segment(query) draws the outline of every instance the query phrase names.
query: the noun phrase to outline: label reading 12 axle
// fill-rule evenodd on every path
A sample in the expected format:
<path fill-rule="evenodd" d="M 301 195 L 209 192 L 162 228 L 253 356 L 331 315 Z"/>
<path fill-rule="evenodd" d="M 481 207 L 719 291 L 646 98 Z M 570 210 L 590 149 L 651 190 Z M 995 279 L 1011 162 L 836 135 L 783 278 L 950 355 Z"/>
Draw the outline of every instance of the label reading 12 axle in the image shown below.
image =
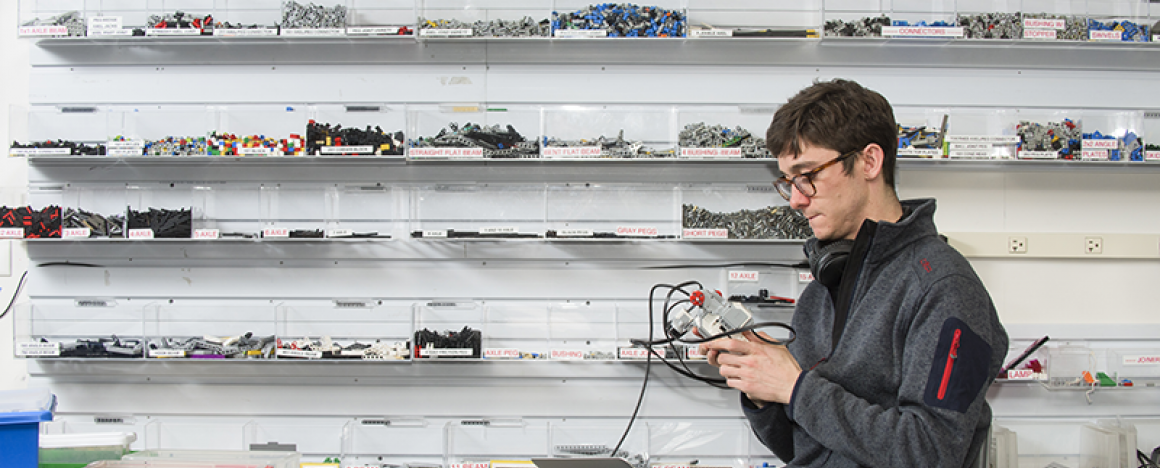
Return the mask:
<path fill-rule="evenodd" d="M 24 238 L 24 228 L 0 228 L 0 239 L 20 239 Z"/>
<path fill-rule="evenodd" d="M 728 281 L 735 282 L 758 282 L 759 278 L 759 273 L 756 271 L 728 271 Z"/>
<path fill-rule="evenodd" d="M 685 158 L 742 158 L 742 152 L 740 148 L 680 148 L 680 157 Z"/>
<path fill-rule="evenodd" d="M 27 342 L 25 343 L 19 343 L 17 350 L 17 354 L 21 356 L 30 356 L 34 357 L 49 356 L 60 356 L 60 343 L 55 343 Z"/>
<path fill-rule="evenodd" d="M 728 239 L 729 237 L 728 229 L 683 229 L 682 234 L 682 239 Z"/>

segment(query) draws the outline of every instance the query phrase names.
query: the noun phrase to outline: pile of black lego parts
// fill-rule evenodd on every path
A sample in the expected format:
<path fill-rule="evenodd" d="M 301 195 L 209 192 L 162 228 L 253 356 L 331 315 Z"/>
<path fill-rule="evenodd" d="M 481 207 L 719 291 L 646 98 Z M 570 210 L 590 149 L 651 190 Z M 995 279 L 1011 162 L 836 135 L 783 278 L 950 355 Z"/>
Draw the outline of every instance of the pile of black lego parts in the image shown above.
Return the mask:
<path fill-rule="evenodd" d="M 0 228 L 21 228 L 25 231 L 23 237 L 27 239 L 50 238 L 61 238 L 61 208 L 57 206 L 49 206 L 40 210 L 29 207 L 0 207 Z"/>
<path fill-rule="evenodd" d="M 132 210 L 128 210 L 128 229 L 152 229 L 154 238 L 192 238 L 192 209 L 182 209 L 172 210 L 151 208 L 147 211 L 141 212 Z"/>
<path fill-rule="evenodd" d="M 431 349 L 471 349 L 471 355 L 455 355 L 443 356 L 439 358 L 481 358 L 482 332 L 466 326 L 458 332 L 449 331 L 444 334 L 431 331 L 425 328 L 415 332 L 413 352 L 415 358 L 421 358 L 421 350 L 426 348 Z"/>

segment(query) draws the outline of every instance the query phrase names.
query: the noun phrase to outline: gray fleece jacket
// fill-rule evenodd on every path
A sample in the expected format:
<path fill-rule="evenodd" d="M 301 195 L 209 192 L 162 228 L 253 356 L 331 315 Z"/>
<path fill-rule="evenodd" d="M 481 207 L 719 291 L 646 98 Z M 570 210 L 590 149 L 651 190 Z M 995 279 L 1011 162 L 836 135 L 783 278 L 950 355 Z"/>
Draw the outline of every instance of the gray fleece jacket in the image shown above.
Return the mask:
<path fill-rule="evenodd" d="M 903 201 L 907 213 L 898 223 L 878 222 L 855 283 L 846 326 L 831 356 L 834 309 L 831 291 L 816 281 L 807 287 L 798 301 L 793 320 L 798 339 L 788 347 L 803 369 L 789 404 L 768 404 L 760 410 L 742 394 L 742 405 L 757 437 L 781 459 L 794 467 L 964 467 L 976 462 L 991 422 L 991 410 L 984 397 L 1007 352 L 1008 338 L 987 292 L 966 259 L 939 238 L 933 221 L 934 199 Z"/>

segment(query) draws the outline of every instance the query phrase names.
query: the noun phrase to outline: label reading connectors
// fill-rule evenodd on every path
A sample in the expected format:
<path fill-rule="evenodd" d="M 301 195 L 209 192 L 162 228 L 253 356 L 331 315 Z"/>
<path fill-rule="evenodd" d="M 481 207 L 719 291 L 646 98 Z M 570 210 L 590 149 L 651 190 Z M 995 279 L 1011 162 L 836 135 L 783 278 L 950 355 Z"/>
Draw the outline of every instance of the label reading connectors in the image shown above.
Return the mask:
<path fill-rule="evenodd" d="M 1127 366 L 1153 366 L 1160 365 L 1160 355 L 1125 355 L 1123 358 L 1123 364 Z"/>
<path fill-rule="evenodd" d="M 263 238 L 288 238 L 290 232 L 289 228 L 281 227 L 273 227 L 269 228 L 263 228 Z"/>
<path fill-rule="evenodd" d="M 143 240 L 154 239 L 154 231 L 151 229 L 128 229 L 128 238 L 135 240 Z"/>
<path fill-rule="evenodd" d="M 407 153 L 409 157 L 414 159 L 431 158 L 483 158 L 483 148 L 410 148 Z"/>
<path fill-rule="evenodd" d="M 683 229 L 682 234 L 682 239 L 728 239 L 729 237 L 728 229 Z"/>
<path fill-rule="evenodd" d="M 1119 42 L 1123 40 L 1123 32 L 1112 30 L 1093 30 L 1089 32 L 1089 40 L 1093 41 L 1110 42 Z"/>
<path fill-rule="evenodd" d="M 91 234 L 90 228 L 64 228 L 61 235 L 62 239 L 78 239 L 89 238 Z"/>
<path fill-rule="evenodd" d="M 19 343 L 16 351 L 18 356 L 35 357 L 60 356 L 60 343 L 29 342 L 25 343 Z"/>
<path fill-rule="evenodd" d="M 733 29 L 695 29 L 690 31 L 690 38 L 710 38 L 733 37 Z"/>
<path fill-rule="evenodd" d="M 1058 36 L 1057 30 L 1051 29 L 1025 29 L 1023 35 L 1024 40 L 1026 39 L 1056 40 Z"/>
<path fill-rule="evenodd" d="M 68 30 L 66 26 L 25 26 L 19 27 L 18 36 L 59 36 L 68 35 Z"/>
<path fill-rule="evenodd" d="M 483 350 L 483 354 L 485 358 L 494 359 L 517 359 L 521 357 L 520 351 L 515 348 L 488 348 Z"/>
<path fill-rule="evenodd" d="M 220 238 L 220 230 L 216 229 L 198 229 L 193 231 L 192 235 L 194 239 L 198 239 L 207 240 L 216 239 Z"/>
<path fill-rule="evenodd" d="M 24 228 L 0 228 L 0 239 L 20 239 L 24 238 Z"/>
<path fill-rule="evenodd" d="M 680 148 L 680 157 L 685 158 L 743 158 L 741 148 Z"/>
<path fill-rule="evenodd" d="M 584 360 L 584 352 L 580 350 L 554 349 L 549 353 L 552 360 Z"/>
<path fill-rule="evenodd" d="M 659 229 L 655 227 L 648 227 L 620 226 L 616 228 L 616 233 L 618 236 L 631 237 L 655 237 L 659 235 Z"/>
<path fill-rule="evenodd" d="M 149 357 L 154 358 L 182 358 L 186 356 L 186 351 L 179 349 L 168 349 L 163 348 L 159 349 L 149 349 Z"/>
<path fill-rule="evenodd" d="M 600 157 L 603 149 L 599 146 L 581 146 L 579 147 L 545 147 L 541 149 L 541 156 L 545 158 L 591 158 Z"/>
<path fill-rule="evenodd" d="M 964 28 L 960 27 L 930 27 L 908 26 L 882 26 L 882 35 L 888 37 L 964 37 Z"/>
<path fill-rule="evenodd" d="M 562 229 L 557 232 L 557 237 L 594 237 L 594 232 L 590 229 Z"/>
<path fill-rule="evenodd" d="M 759 273 L 756 271 L 728 271 L 728 281 L 735 282 L 758 282 L 759 278 Z"/>
<path fill-rule="evenodd" d="M 599 29 L 558 29 L 553 32 L 554 37 L 558 38 L 569 39 L 602 38 L 607 37 L 608 31 Z"/>
<path fill-rule="evenodd" d="M 298 358 L 315 359 L 320 359 L 322 356 L 322 352 L 318 351 L 289 349 L 278 348 L 276 351 L 276 357 Z"/>

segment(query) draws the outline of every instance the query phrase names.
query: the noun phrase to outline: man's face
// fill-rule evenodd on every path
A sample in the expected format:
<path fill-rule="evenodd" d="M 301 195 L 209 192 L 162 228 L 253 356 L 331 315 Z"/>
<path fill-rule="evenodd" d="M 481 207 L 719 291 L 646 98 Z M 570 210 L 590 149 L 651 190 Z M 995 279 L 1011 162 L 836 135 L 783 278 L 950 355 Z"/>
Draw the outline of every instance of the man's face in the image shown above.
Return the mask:
<path fill-rule="evenodd" d="M 850 175 L 845 174 L 843 163 L 834 164 L 814 174 L 812 180 L 817 192 L 811 197 L 806 197 L 794 186 L 790 200 L 790 206 L 801 211 L 808 219 L 815 236 L 820 240 L 825 241 L 844 239 L 854 239 L 864 219 L 868 193 L 867 184 L 858 176 L 862 163 L 859 156 L 855 155 L 854 169 Z M 801 154 L 796 157 L 786 155 L 778 158 L 778 167 L 787 178 L 798 176 L 841 156 L 837 151 L 804 144 Z"/>

